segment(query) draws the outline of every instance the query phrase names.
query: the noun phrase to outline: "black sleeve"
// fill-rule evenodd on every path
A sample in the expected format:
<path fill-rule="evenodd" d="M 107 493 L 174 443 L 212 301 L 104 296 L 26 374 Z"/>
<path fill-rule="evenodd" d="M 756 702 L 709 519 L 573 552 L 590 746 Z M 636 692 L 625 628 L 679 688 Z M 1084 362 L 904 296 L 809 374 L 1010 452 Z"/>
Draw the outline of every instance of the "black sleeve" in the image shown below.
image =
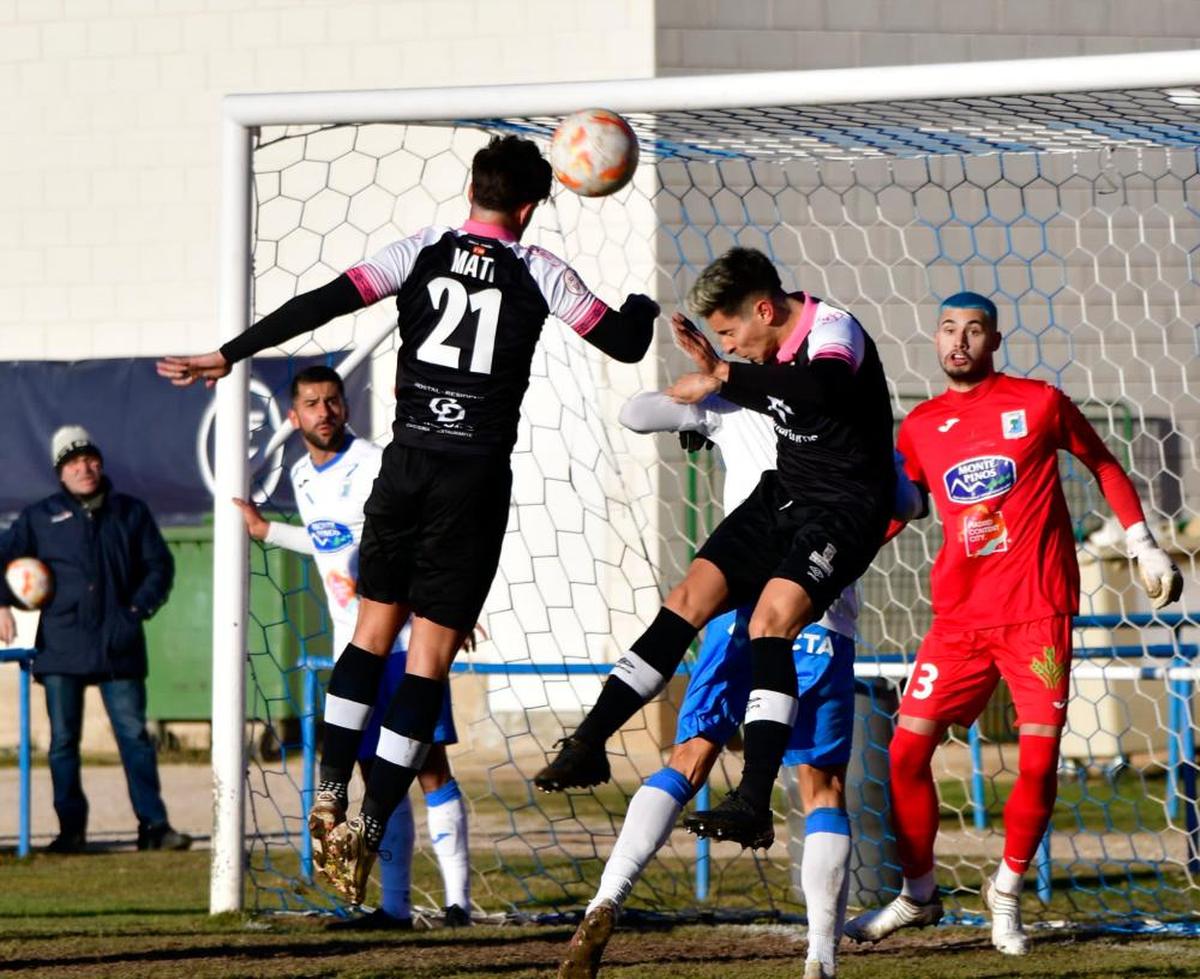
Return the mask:
<path fill-rule="evenodd" d="M 338 316 L 360 309 L 365 305 L 354 283 L 345 273 L 328 284 L 293 298 L 221 347 L 220 352 L 230 364 L 244 359 L 262 350 L 279 345 L 292 338 L 314 330 Z"/>
<path fill-rule="evenodd" d="M 36 544 L 33 533 L 31 512 L 28 508 L 20 513 L 16 521 L 4 532 L 0 536 L 0 569 L 6 568 L 11 561 L 19 557 L 36 556 Z M 4 575 L 0 572 L 0 607 L 8 607 L 15 604 L 20 607 L 4 579 Z"/>
<path fill-rule="evenodd" d="M 849 413 L 853 407 L 849 395 L 853 373 L 850 364 L 836 358 L 821 358 L 808 364 L 768 364 L 730 363 L 729 378 L 723 385 L 719 394 L 740 406 L 766 413 L 769 397 L 775 397 L 789 403 L 809 405 L 835 417 Z"/>
<path fill-rule="evenodd" d="M 616 360 L 626 363 L 635 363 L 641 360 L 648 348 L 653 337 L 654 322 L 660 311 L 658 304 L 644 295 L 632 294 L 626 299 L 619 312 L 609 309 L 595 326 L 584 336 L 585 340 Z"/>

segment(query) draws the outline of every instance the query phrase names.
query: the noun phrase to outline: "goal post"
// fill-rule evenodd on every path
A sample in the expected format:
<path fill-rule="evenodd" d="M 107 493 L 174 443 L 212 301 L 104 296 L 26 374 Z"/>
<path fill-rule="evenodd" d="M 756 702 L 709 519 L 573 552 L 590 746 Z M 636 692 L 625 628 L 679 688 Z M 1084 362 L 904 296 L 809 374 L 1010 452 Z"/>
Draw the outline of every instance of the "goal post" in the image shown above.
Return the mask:
<path fill-rule="evenodd" d="M 317 286 L 386 243 L 429 224 L 460 221 L 470 154 L 493 132 L 519 132 L 545 144 L 559 116 L 593 105 L 624 113 L 638 132 L 643 158 L 631 187 L 599 202 L 560 192 L 537 212 L 529 238 L 569 260 L 604 300 L 646 291 L 671 313 L 703 264 L 735 243 L 762 248 L 781 266 L 787 286 L 804 287 L 853 311 L 879 343 L 899 416 L 938 388 L 928 330 L 938 299 L 966 287 L 998 296 L 1008 369 L 1064 385 L 1128 465 L 1163 537 L 1194 580 L 1196 560 L 1175 532 L 1200 486 L 1196 468 L 1200 397 L 1190 365 L 1200 304 L 1196 294 L 1200 53 L 1192 51 L 1006 62 L 442 89 L 228 96 L 224 104 L 219 337 L 226 340 L 297 292 Z M 623 433 L 615 418 L 624 397 L 673 377 L 683 363 L 662 334 L 641 366 L 611 365 L 552 322 L 538 347 L 514 462 L 514 497 L 499 577 L 486 606 L 492 641 L 453 681 L 460 733 L 483 766 L 470 792 L 480 907 L 497 912 L 576 908 L 614 836 L 628 797 L 672 736 L 670 706 L 651 709 L 620 737 L 615 788 L 548 803 L 529 794 L 530 760 L 573 724 L 599 688 L 601 667 L 640 631 L 712 522 L 720 475 L 706 458 L 689 464 L 673 444 Z M 1063 896 L 1054 913 L 1103 919 L 1132 914 L 1172 915 L 1200 895 L 1188 828 L 1195 825 L 1195 779 L 1174 779 L 1194 766 L 1195 618 L 1142 620 L 1127 561 L 1098 534 L 1096 488 L 1067 465 L 1068 494 L 1081 541 L 1086 621 L 1077 641 L 1098 653 L 1079 674 L 1064 752 L 1083 767 L 1119 758 L 1143 794 L 1112 776 L 1106 788 L 1083 781 L 1063 797 L 1079 831 L 1050 844 Z M 213 740 L 214 820 L 210 911 L 235 911 L 272 875 L 284 907 L 304 888 L 299 838 L 303 831 L 301 748 L 284 733 L 279 711 L 300 713 L 291 690 L 321 638 L 292 618 L 295 601 L 323 602 L 318 589 L 279 579 L 229 502 L 265 472 L 270 433 L 248 432 L 250 365 L 218 383 L 214 539 Z M 954 738 L 938 775 L 952 854 L 938 866 L 965 916 L 983 865 L 998 852 L 988 822 L 1016 773 L 1001 700 L 971 737 Z M 860 674 L 901 681 L 929 619 L 927 574 L 941 531 L 929 521 L 885 548 L 860 587 Z M 395 310 L 375 307 L 271 353 L 280 358 L 362 359 L 354 389 L 364 408 L 352 421 L 367 438 L 386 438 L 396 337 L 385 329 Z M 719 852 L 710 900 L 750 908 L 787 906 L 788 874 L 780 854 L 762 861 Z M 634 895 L 646 908 L 690 906 L 691 855 L 672 841 L 658 874 Z M 262 665 L 283 673 L 262 717 L 246 715 L 248 661 L 252 701 Z M 247 721 L 271 729 L 282 758 L 269 764 L 247 756 Z M 1156 881 L 1153 898 L 1109 882 L 1117 864 Z M 282 619 L 254 612 L 252 590 L 275 589 Z M 1117 847 L 1086 813 L 1099 806 L 1125 833 Z"/>

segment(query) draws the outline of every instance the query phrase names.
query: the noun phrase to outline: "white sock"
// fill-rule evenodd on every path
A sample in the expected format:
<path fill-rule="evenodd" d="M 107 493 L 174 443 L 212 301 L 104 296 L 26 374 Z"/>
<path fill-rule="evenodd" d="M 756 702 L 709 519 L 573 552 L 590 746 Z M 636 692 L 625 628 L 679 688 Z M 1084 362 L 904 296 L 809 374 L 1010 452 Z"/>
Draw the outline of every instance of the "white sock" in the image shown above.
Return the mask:
<path fill-rule="evenodd" d="M 618 839 L 604 869 L 598 891 L 586 909 L 588 913 L 603 900 L 613 901 L 619 909 L 650 861 L 668 838 L 683 807 L 695 792 L 683 774 L 669 768 L 664 768 L 646 780 L 630 801 Z"/>
<path fill-rule="evenodd" d="M 1019 896 L 1022 890 L 1025 875 L 1012 870 L 1002 859 L 994 877 L 995 887 L 1000 892 Z"/>
<path fill-rule="evenodd" d="M 389 819 L 382 838 L 378 857 L 380 872 L 382 910 L 394 918 L 411 918 L 411 870 L 415 831 L 411 805 L 406 796 Z"/>
<path fill-rule="evenodd" d="M 466 807 L 457 783 L 452 779 L 444 785 L 426 796 L 428 831 L 443 879 L 446 907 L 455 905 L 470 912 L 470 867 Z"/>
<path fill-rule="evenodd" d="M 932 899 L 936 890 L 935 871 L 931 870 L 918 878 L 904 878 L 901 894 L 920 904 L 926 904 Z"/>
<path fill-rule="evenodd" d="M 843 809 L 821 808 L 807 814 L 801 872 L 808 924 L 808 961 L 820 961 L 830 972 L 835 968 L 836 947 L 843 923 L 851 846 L 849 817 Z"/>

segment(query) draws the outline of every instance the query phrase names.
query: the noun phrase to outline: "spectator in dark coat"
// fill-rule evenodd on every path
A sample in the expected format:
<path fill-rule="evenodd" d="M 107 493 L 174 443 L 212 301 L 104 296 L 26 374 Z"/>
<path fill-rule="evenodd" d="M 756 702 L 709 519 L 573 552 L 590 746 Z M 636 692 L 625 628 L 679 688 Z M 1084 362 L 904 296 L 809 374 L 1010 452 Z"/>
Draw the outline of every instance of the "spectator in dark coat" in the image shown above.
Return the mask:
<path fill-rule="evenodd" d="M 81 780 L 80 746 L 85 688 L 97 684 L 111 722 L 126 775 L 131 802 L 139 821 L 138 849 L 187 849 L 192 838 L 171 828 L 161 794 L 155 749 L 145 724 L 147 659 L 143 623 L 165 602 L 173 580 L 174 562 L 147 506 L 142 501 L 115 491 L 103 473 L 103 457 L 84 427 L 64 426 L 53 434 L 51 457 L 63 489 L 25 509 L 0 539 L 0 568 L 19 556 L 34 556 L 49 566 L 54 579 L 54 595 L 41 612 L 35 645 L 34 678 L 44 686 L 51 731 L 49 759 L 60 832 L 48 849 L 61 854 L 85 849 L 88 807 Z M 14 598 L 0 577 L 0 641 L 12 642 L 16 626 L 10 608 Z"/>

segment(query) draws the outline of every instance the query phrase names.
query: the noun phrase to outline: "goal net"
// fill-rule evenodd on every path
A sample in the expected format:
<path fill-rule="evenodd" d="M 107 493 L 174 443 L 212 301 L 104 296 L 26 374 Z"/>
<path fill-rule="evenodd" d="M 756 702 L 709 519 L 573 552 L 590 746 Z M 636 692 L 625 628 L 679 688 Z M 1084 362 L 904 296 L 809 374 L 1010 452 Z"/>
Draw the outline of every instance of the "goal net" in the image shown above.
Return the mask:
<path fill-rule="evenodd" d="M 1058 384 L 1076 400 L 1133 476 L 1156 533 L 1194 584 L 1199 407 L 1196 374 L 1200 95 L 1172 55 L 1045 63 L 735 77 L 516 89 L 501 93 L 378 93 L 232 98 L 228 158 L 226 334 L 386 246 L 426 225 L 461 225 L 471 155 L 494 133 L 519 133 L 545 144 L 561 114 L 593 103 L 623 111 L 639 135 L 643 160 L 631 185 L 609 199 L 584 200 L 557 187 L 525 238 L 569 260 L 596 294 L 614 303 L 633 290 L 655 295 L 669 317 L 702 267 L 733 244 L 761 248 L 779 265 L 786 284 L 848 307 L 879 343 L 898 417 L 943 386 L 930 339 L 939 300 L 965 288 L 993 296 L 1000 307 L 1003 369 Z M 633 791 L 662 764 L 687 676 L 680 676 L 610 743 L 614 781 L 592 792 L 540 796 L 527 781 L 595 699 L 607 668 L 645 625 L 720 515 L 721 461 L 708 452 L 686 457 L 673 438 L 632 435 L 617 424 L 619 406 L 637 391 L 662 387 L 686 367 L 663 328 L 642 365 L 614 365 L 551 319 L 541 336 L 513 460 L 514 490 L 501 567 L 483 613 L 488 639 L 458 661 L 451 685 L 460 740 L 450 759 L 469 806 L 475 913 L 534 916 L 577 911 L 591 894 Z M 1197 629 L 1189 610 L 1151 618 L 1090 475 L 1062 459 L 1084 582 L 1059 802 L 1025 911 L 1031 920 L 1188 921 L 1199 898 L 1193 693 Z M 236 690 L 245 663 L 247 715 L 214 718 L 218 826 L 214 834 L 214 911 L 241 904 L 240 848 L 248 850 L 246 902 L 256 909 L 335 909 L 337 901 L 308 879 L 303 827 L 330 649 L 322 591 L 304 564 L 246 545 L 239 519 L 217 508 L 217 672 Z M 892 711 L 930 617 L 928 572 L 942 532 L 931 519 L 912 526 L 883 550 L 860 586 L 858 719 L 850 804 L 855 811 L 857 901 L 885 900 L 898 878 L 886 825 L 886 749 Z M 974 728 L 952 731 L 934 763 L 942 806 L 938 874 L 959 921 L 980 914 L 979 884 L 1000 858 L 1000 815 L 1017 770 L 1011 706 L 1002 687 Z M 646 913 L 803 914 L 794 883 L 804 825 L 785 777 L 776 798 L 782 843 L 761 857 L 675 833 L 629 904 Z M 396 342 L 394 305 L 385 302 L 264 355 L 334 364 L 347 373 L 356 432 L 384 443 L 389 435 Z M 293 510 L 281 470 L 299 449 L 265 452 L 276 412 L 242 402 L 240 371 L 224 396 L 218 491 L 250 481 L 281 520 Z M 427 839 L 419 832 L 413 902 L 435 909 L 444 903 Z M 734 750 L 712 776 L 718 792 L 741 770 Z M 287 387 L 260 396 L 286 408 Z"/>

